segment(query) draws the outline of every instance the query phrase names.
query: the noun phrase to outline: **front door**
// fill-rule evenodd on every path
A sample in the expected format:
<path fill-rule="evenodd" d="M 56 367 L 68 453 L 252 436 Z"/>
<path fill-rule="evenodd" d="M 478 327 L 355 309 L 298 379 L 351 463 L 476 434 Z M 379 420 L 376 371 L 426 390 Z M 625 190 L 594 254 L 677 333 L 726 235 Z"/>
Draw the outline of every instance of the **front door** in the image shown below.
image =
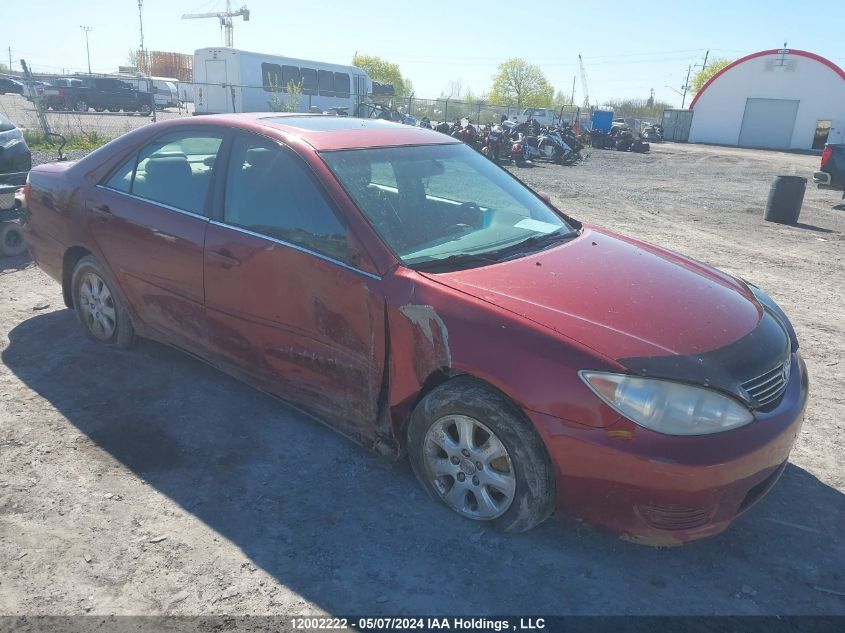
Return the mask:
<path fill-rule="evenodd" d="M 828 138 L 831 130 L 832 122 L 831 120 L 818 120 L 812 144 L 812 149 L 819 150 L 823 150 L 828 141 Z"/>
<path fill-rule="evenodd" d="M 198 350 L 203 346 L 205 337 L 203 273 L 203 245 L 209 220 L 207 211 L 213 166 L 222 143 L 223 133 L 206 129 L 199 131 L 183 131 L 164 135 L 142 148 L 88 194 L 86 208 L 90 230 L 107 263 L 130 304 L 142 324 L 154 329 L 164 338 L 187 349 Z"/>
<path fill-rule="evenodd" d="M 309 409 L 336 425 L 340 430 L 365 441 L 373 437 L 385 352 L 384 306 L 377 292 L 381 282 L 377 276 L 356 267 L 361 258 L 353 237 L 307 166 L 294 152 L 262 137 L 243 134 L 233 140 L 220 218 L 211 222 L 206 237 L 205 266 L 206 301 L 210 350 L 220 361 L 235 366 L 264 388 Z"/>
<path fill-rule="evenodd" d="M 206 82 L 205 86 L 201 86 L 205 89 L 206 97 L 207 111 L 211 113 L 224 113 L 232 110 L 229 106 L 230 101 L 229 96 L 229 90 L 227 84 L 227 69 L 226 60 L 205 60 Z"/>

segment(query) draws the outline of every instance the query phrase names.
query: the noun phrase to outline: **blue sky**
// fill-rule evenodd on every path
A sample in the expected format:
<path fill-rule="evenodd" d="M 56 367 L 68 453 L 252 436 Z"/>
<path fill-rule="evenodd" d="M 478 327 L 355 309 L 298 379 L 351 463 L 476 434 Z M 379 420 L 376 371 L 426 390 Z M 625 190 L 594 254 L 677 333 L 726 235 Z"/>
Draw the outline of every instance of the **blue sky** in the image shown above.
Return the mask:
<path fill-rule="evenodd" d="M 711 56 L 736 58 L 755 51 L 780 47 L 786 39 L 790 47 L 812 51 L 845 67 L 845 21 L 840 2 L 824 0 L 810 10 L 793 1 L 728 1 L 656 3 L 649 8 L 629 2 L 534 2 L 527 5 L 515 1 L 487 0 L 478 4 L 429 0 L 423 3 L 398 0 L 391 2 L 317 0 L 306 3 L 280 0 L 233 0 L 233 7 L 246 3 L 253 16 L 248 23 L 236 18 L 235 44 L 237 48 L 347 64 L 356 51 L 378 55 L 399 64 L 404 74 L 412 79 L 418 97 L 438 96 L 452 80 L 477 93 L 488 91 L 498 63 L 510 57 L 521 57 L 540 66 L 556 88 L 570 94 L 573 77 L 578 74 L 578 53 L 584 57 L 592 103 L 615 97 L 647 97 L 652 87 L 657 97 L 680 106 L 680 96 L 667 87 L 681 88 L 689 64 L 701 63 L 708 48 Z M 86 70 L 85 44 L 80 25 L 90 25 L 91 64 L 93 72 L 110 72 L 126 62 L 128 51 L 139 44 L 137 0 L 27 0 L 4 12 L 0 54 L 7 64 L 10 46 L 15 67 L 22 56 L 36 70 L 60 72 Z M 181 13 L 222 10 L 226 0 L 143 0 L 145 42 L 147 49 L 185 52 L 222 43 L 216 20 L 180 20 Z M 583 100 L 580 78 L 576 82 L 576 102 Z"/>

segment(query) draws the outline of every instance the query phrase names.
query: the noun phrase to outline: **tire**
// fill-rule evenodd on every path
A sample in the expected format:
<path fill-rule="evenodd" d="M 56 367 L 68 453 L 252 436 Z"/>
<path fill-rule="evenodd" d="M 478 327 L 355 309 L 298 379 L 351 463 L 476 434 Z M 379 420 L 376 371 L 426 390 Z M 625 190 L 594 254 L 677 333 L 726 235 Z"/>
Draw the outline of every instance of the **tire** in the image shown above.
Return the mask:
<path fill-rule="evenodd" d="M 4 256 L 11 257 L 19 255 L 26 251 L 26 247 L 21 229 L 17 222 L 2 222 L 0 225 L 0 253 Z"/>
<path fill-rule="evenodd" d="M 461 376 L 444 383 L 426 396 L 415 408 L 408 429 L 408 448 L 411 465 L 417 478 L 430 495 L 466 518 L 488 522 L 502 532 L 521 532 L 533 528 L 551 515 L 555 502 L 555 484 L 552 466 L 541 439 L 521 410 L 501 392 L 471 377 Z"/>
<path fill-rule="evenodd" d="M 138 110 L 142 116 L 150 116 L 152 113 L 152 109 L 150 105 L 145 103 L 139 105 Z"/>
<path fill-rule="evenodd" d="M 120 112 L 120 108 L 114 107 L 108 107 L 107 110 L 112 113 L 116 113 Z"/>
<path fill-rule="evenodd" d="M 95 112 L 100 113 L 104 112 L 106 110 L 104 107 L 100 106 L 97 106 L 93 108 Z"/>
<path fill-rule="evenodd" d="M 87 112 L 89 108 L 87 101 L 83 99 L 78 99 L 73 105 L 73 110 L 79 112 Z"/>
<path fill-rule="evenodd" d="M 123 349 L 131 348 L 135 338 L 135 331 L 122 299 L 117 290 L 116 285 L 97 259 L 92 256 L 85 256 L 79 260 L 73 272 L 72 281 L 73 304 L 78 319 L 89 337 L 97 342 Z"/>

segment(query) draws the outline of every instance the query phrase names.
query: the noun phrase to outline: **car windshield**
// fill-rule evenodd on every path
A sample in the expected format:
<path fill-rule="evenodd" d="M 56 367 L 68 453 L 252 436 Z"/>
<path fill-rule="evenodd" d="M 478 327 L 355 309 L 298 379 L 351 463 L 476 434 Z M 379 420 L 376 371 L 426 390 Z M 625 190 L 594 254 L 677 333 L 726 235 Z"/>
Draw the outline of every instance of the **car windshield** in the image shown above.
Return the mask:
<path fill-rule="evenodd" d="M 463 144 L 445 144 L 334 151 L 321 153 L 322 157 L 377 232 L 404 264 L 416 268 L 428 267 L 432 264 L 482 265 L 534 251 L 575 235 L 575 229 L 530 190 L 482 155 Z"/>
<path fill-rule="evenodd" d="M 4 132 L 12 130 L 16 127 L 9 119 L 5 118 L 5 115 L 0 114 L 0 132 Z"/>

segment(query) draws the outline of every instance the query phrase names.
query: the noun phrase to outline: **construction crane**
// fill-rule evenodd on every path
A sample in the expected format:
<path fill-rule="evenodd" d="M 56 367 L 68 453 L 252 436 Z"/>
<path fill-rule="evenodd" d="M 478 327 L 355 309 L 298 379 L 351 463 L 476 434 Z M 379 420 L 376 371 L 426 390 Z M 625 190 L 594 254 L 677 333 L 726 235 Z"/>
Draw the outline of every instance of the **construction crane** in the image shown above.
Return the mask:
<path fill-rule="evenodd" d="M 219 19 L 221 30 L 225 37 L 225 47 L 233 48 L 233 18 L 241 16 L 244 21 L 249 21 L 250 15 L 250 11 L 245 5 L 234 11 L 231 8 L 231 0 L 226 0 L 226 10 L 223 12 L 214 12 L 191 14 L 183 14 L 181 19 L 214 18 Z"/>
<path fill-rule="evenodd" d="M 587 109 L 590 107 L 586 73 L 584 65 L 581 54 L 578 55 L 580 70 L 580 74 L 582 86 L 582 89 L 584 93 L 584 108 Z"/>

